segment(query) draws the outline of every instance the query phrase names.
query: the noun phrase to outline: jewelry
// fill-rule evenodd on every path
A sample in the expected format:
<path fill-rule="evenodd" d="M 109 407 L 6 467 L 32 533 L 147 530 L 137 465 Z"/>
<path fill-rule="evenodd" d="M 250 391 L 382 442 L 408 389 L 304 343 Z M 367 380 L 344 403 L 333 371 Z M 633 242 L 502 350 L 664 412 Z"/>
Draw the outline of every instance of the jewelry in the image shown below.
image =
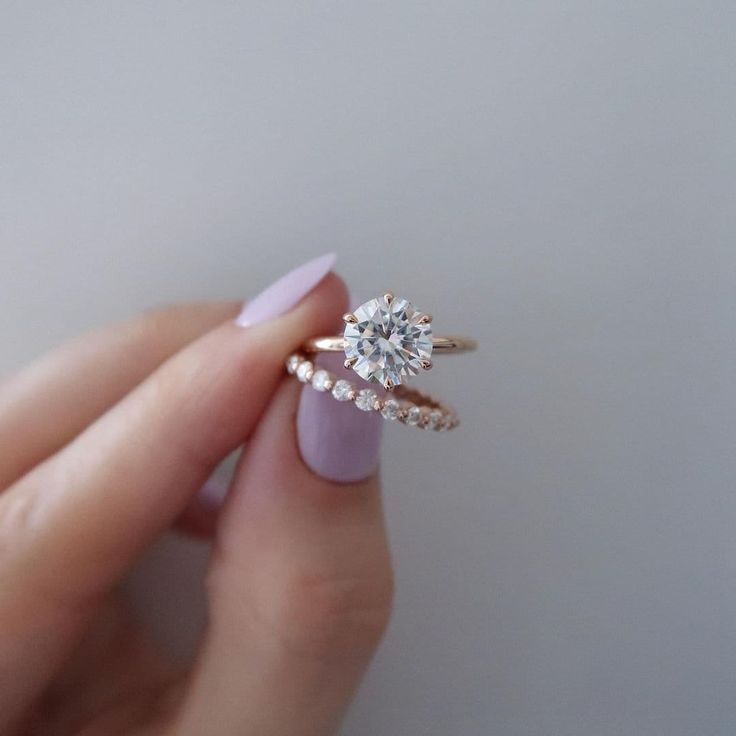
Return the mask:
<path fill-rule="evenodd" d="M 403 385 L 397 386 L 392 397 L 380 397 L 375 390 L 368 388 L 360 389 L 350 381 L 339 379 L 328 370 L 317 368 L 303 353 L 296 353 L 288 357 L 286 364 L 287 372 L 319 392 L 330 392 L 335 401 L 352 402 L 357 409 L 368 412 L 377 410 L 386 420 L 399 421 L 410 426 L 439 431 L 452 429 L 459 424 L 458 416 L 449 406 L 432 398 L 427 394 Z"/>
<path fill-rule="evenodd" d="M 377 411 L 388 420 L 398 420 L 407 425 L 437 430 L 447 430 L 456 427 L 460 421 L 453 409 L 424 393 L 406 386 L 406 379 L 432 367 L 431 356 L 435 350 L 439 353 L 461 352 L 475 349 L 476 343 L 473 339 L 461 337 L 434 337 L 432 331 L 432 316 L 419 311 L 408 300 L 387 293 L 363 304 L 354 311 L 344 315 L 345 328 L 342 336 L 315 337 L 305 343 L 301 351 L 290 356 L 286 363 L 287 371 L 317 391 L 329 392 L 336 401 L 349 401 L 362 411 Z M 317 368 L 305 354 L 323 352 L 345 352 L 344 367 L 354 370 L 363 380 L 380 384 L 391 396 L 384 396 L 371 388 L 359 388 L 348 380 L 340 379 L 328 370 Z"/>
<path fill-rule="evenodd" d="M 431 354 L 455 353 L 475 350 L 476 344 L 474 339 L 462 337 L 434 337 L 432 330 L 432 316 L 419 311 L 406 299 L 387 293 L 382 296 L 364 303 L 354 311 L 344 315 L 345 328 L 342 336 L 315 337 L 309 340 L 303 346 L 304 352 L 344 352 L 346 357 L 344 366 L 353 370 L 364 380 L 379 383 L 389 392 L 404 382 L 406 378 L 432 368 Z"/>

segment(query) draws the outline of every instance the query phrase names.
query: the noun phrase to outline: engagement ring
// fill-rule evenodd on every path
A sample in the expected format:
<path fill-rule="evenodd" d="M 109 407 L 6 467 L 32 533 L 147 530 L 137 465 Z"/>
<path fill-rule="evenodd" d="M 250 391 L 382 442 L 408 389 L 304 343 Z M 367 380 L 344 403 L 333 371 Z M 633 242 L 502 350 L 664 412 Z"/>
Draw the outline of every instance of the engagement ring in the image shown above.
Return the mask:
<path fill-rule="evenodd" d="M 344 315 L 345 328 L 342 336 L 317 337 L 307 341 L 303 349 L 307 352 L 345 352 L 345 367 L 353 369 L 363 380 L 380 383 L 388 391 L 404 382 L 406 378 L 432 368 L 431 356 L 435 353 L 439 354 L 463 352 L 475 349 L 477 341 L 466 337 L 433 337 L 432 316 L 417 309 L 407 299 L 387 293 L 380 297 L 369 300 L 353 311 Z"/>
<path fill-rule="evenodd" d="M 337 401 L 353 401 L 358 409 L 365 411 L 380 411 L 384 418 L 398 420 L 409 425 L 440 430 L 454 428 L 458 423 L 458 417 L 451 408 L 423 393 L 405 386 L 407 379 L 431 368 L 433 354 L 458 353 L 476 349 L 476 341 L 466 337 L 433 337 L 432 316 L 420 311 L 407 299 L 387 293 L 363 304 L 343 317 L 345 325 L 343 335 L 316 337 L 307 341 L 300 352 L 288 357 L 287 371 L 319 392 L 330 391 Z M 350 368 L 365 381 L 379 384 L 388 392 L 395 392 L 396 398 L 385 398 L 372 388 L 359 388 L 349 381 L 338 378 L 328 371 L 315 366 L 307 354 L 320 352 L 345 352 L 345 368 Z"/>

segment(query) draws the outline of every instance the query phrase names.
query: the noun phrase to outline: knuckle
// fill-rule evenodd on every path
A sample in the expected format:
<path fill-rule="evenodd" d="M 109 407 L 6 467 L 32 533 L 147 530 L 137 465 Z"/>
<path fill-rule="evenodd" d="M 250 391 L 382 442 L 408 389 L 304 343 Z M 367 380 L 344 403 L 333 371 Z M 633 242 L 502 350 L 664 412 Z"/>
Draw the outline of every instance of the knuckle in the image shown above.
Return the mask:
<path fill-rule="evenodd" d="M 9 560 L 27 536 L 29 528 L 32 523 L 33 512 L 36 504 L 35 494 L 19 488 L 7 490 L 0 498 L 0 559 Z"/>
<path fill-rule="evenodd" d="M 49 527 L 49 514 L 53 514 L 54 501 L 48 502 L 51 497 L 58 499 L 68 482 L 65 472 L 50 466 L 33 482 L 11 488 L 0 497 L 0 576 L 14 582 L 12 596 L 5 598 L 0 590 L 0 628 L 8 622 L 8 617 L 31 621 L 35 617 L 56 614 L 62 619 L 69 616 L 75 617 L 85 610 L 97 597 L 97 592 L 91 585 L 88 592 L 84 592 L 85 568 L 83 564 L 75 565 L 75 579 L 79 585 L 70 588 L 63 573 L 73 558 L 72 550 L 57 548 L 47 532 Z M 38 566 L 39 555 L 44 555 L 47 564 Z M 50 550 L 52 555 L 45 554 Z"/>
<path fill-rule="evenodd" d="M 393 575 L 389 564 L 383 569 L 368 576 L 347 576 L 330 573 L 299 570 L 284 576 L 268 576 L 268 580 L 248 589 L 236 591 L 227 583 L 233 577 L 216 573 L 217 565 L 207 580 L 209 594 L 214 597 L 226 598 L 234 595 L 240 600 L 231 602 L 257 634 L 273 640 L 287 655 L 320 661 L 366 660 L 382 638 L 390 620 L 394 590 Z M 248 601 L 247 607 L 243 607 L 243 599 Z"/>
<path fill-rule="evenodd" d="M 362 657 L 376 646 L 384 634 L 390 618 L 393 596 L 393 579 L 389 573 L 368 577 L 341 577 L 303 571 L 281 585 L 271 612 L 272 624 L 280 639 L 290 650 L 320 659 Z"/>

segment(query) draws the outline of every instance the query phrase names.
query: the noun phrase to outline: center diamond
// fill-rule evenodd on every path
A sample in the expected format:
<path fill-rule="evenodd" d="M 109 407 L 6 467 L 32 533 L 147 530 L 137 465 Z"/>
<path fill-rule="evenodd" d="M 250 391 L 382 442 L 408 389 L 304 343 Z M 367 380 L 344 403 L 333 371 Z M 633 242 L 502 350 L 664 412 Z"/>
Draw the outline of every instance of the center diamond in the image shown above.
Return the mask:
<path fill-rule="evenodd" d="M 344 348 L 346 357 L 356 372 L 365 380 L 380 383 L 389 387 L 401 384 L 404 377 L 415 375 L 428 364 L 432 351 L 432 330 L 429 317 L 420 312 L 406 299 L 387 295 L 365 302 L 353 312 L 356 321 L 347 322 L 344 333 Z"/>

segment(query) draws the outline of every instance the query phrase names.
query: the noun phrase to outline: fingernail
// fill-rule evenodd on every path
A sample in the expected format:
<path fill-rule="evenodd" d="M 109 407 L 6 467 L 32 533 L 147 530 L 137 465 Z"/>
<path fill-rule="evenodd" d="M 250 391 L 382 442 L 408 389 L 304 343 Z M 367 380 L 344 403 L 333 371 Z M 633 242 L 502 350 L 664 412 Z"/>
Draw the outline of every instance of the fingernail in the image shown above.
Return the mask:
<path fill-rule="evenodd" d="M 198 494 L 199 501 L 205 506 L 215 508 L 219 508 L 223 504 L 229 488 L 229 483 L 219 478 L 211 477 L 202 487 Z"/>
<path fill-rule="evenodd" d="M 286 274 L 273 283 L 244 305 L 243 309 L 235 321 L 239 326 L 246 327 L 271 319 L 287 312 L 291 309 L 316 286 L 328 274 L 335 264 L 336 258 L 335 253 L 329 253 L 309 261 Z"/>
<path fill-rule="evenodd" d="M 332 481 L 343 483 L 355 482 L 366 479 L 374 473 L 378 466 L 383 419 L 378 412 L 362 412 L 351 402 L 341 402 L 334 399 L 329 392 L 319 392 L 306 385 L 302 390 L 297 416 L 297 435 L 302 458 L 307 466 L 318 475 Z M 355 376 L 354 372 L 345 369 L 336 355 L 322 356 L 320 364 L 338 376 L 352 380 Z"/>

